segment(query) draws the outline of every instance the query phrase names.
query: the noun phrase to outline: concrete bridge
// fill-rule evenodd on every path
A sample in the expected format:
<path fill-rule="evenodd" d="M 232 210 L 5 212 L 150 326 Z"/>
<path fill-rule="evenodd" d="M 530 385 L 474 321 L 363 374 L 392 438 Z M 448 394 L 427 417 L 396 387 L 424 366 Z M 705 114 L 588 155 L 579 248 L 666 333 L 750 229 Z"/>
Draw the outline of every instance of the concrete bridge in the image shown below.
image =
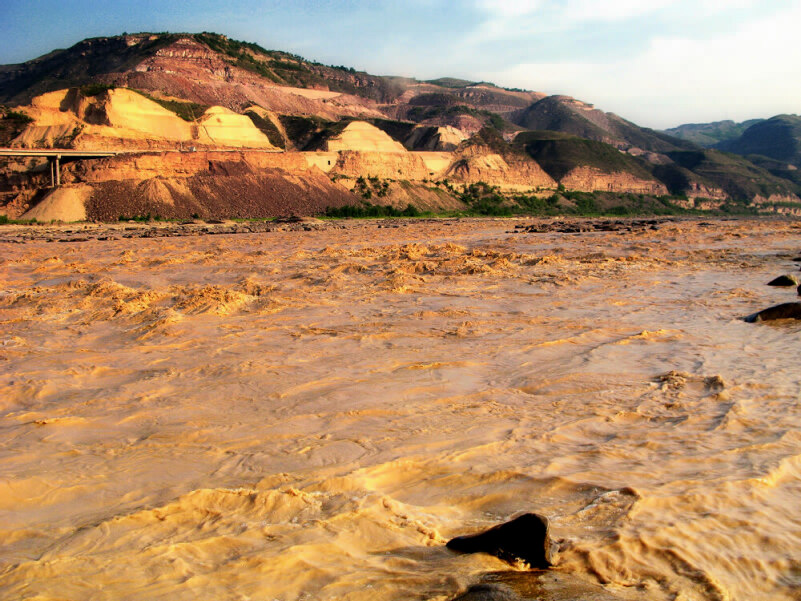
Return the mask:
<path fill-rule="evenodd" d="M 0 148 L 0 157 L 47 157 L 50 165 L 51 179 L 52 188 L 60 186 L 60 166 L 62 162 L 66 162 L 85 159 L 100 158 L 114 156 L 122 153 L 115 151 L 92 151 L 65 149 L 30 149 L 8 148 Z"/>

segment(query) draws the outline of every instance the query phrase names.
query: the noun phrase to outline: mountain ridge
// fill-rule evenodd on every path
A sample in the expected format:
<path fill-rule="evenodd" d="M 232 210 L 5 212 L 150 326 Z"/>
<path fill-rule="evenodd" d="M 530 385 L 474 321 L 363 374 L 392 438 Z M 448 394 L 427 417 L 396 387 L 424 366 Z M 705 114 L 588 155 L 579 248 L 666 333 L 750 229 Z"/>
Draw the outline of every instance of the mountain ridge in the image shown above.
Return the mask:
<path fill-rule="evenodd" d="M 215 145 L 307 153 L 303 162 L 316 166 L 352 188 L 359 177 L 384 177 L 393 192 L 401 189 L 389 180 L 399 177 L 414 180 L 421 193 L 403 198 L 420 198 L 428 177 L 452 178 L 466 186 L 483 182 L 517 191 L 559 189 L 676 196 L 689 207 L 730 201 L 800 203 L 801 179 L 763 158 L 756 161 L 703 148 L 694 143 L 637 125 L 575 98 L 446 77 L 425 81 L 400 76 L 377 76 L 343 66 L 324 65 L 292 54 L 206 32 L 198 34 L 135 34 L 88 39 L 21 64 L 0 66 L 0 100 L 16 108 L 4 109 L 0 132 L 17 145 L 118 146 L 135 149 L 138 144 L 157 151 L 180 150 L 184 144 L 215 151 Z M 147 120 L 156 118 L 171 125 L 166 137 Z"/>

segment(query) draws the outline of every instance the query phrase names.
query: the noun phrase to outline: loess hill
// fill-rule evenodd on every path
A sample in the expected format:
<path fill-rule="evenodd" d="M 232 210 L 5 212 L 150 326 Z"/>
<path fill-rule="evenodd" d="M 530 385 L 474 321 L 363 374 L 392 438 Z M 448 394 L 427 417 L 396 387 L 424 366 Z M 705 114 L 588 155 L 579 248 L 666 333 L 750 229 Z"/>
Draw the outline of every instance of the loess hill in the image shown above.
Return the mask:
<path fill-rule="evenodd" d="M 22 64 L 0 66 L 0 146 L 123 150 L 126 155 L 89 164 L 66 165 L 60 197 L 80 197 L 88 219 L 148 213 L 176 217 L 263 217 L 291 212 L 320 213 L 327 208 L 365 202 L 430 210 L 530 211 L 548 197 L 548 212 L 576 211 L 570 192 L 595 195 L 594 209 L 636 205 L 641 213 L 670 204 L 675 209 L 710 209 L 795 212 L 801 208 L 797 124 L 788 119 L 757 122 L 735 141 L 732 127 L 707 128 L 700 133 L 674 130 L 681 138 L 642 127 L 576 99 L 445 77 L 429 81 L 372 75 L 343 66 L 329 66 L 213 33 L 127 35 L 89 39 Z M 0 178 L 0 211 L 11 217 L 28 216 L 47 198 L 48 166 L 41 161 L 5 161 Z M 705 136 L 730 136 L 722 145 L 741 156 L 699 146 Z M 205 154 L 184 170 L 173 153 L 191 150 Z M 771 139 L 786 140 L 780 156 L 771 151 Z M 238 169 L 220 151 L 234 152 L 244 168 Z M 295 207 L 291 197 L 299 181 L 303 190 Z M 226 190 L 237 190 L 238 198 L 224 199 Z M 212 178 L 230 178 L 219 187 Z M 131 199 L 128 207 L 115 193 Z"/>

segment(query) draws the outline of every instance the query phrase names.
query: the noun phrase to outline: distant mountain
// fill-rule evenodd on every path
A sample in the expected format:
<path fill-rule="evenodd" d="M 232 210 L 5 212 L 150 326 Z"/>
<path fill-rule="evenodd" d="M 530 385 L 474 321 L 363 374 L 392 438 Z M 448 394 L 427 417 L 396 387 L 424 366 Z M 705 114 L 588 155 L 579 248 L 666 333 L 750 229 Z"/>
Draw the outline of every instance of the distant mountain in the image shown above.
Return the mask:
<path fill-rule="evenodd" d="M 544 168 L 552 177 L 558 181 L 579 166 L 591 167 L 603 172 L 628 173 L 641 179 L 652 179 L 653 175 L 648 168 L 646 162 L 618 150 L 614 146 L 595 140 L 552 131 L 533 131 L 520 133 L 515 140 L 515 146 L 522 148 Z"/>
<path fill-rule="evenodd" d="M 729 120 L 707 123 L 685 124 L 665 130 L 667 134 L 693 143 L 699 146 L 707 148 L 715 147 L 722 142 L 738 138 L 751 126 L 763 120 L 753 119 L 739 123 Z"/>
<path fill-rule="evenodd" d="M 752 199 L 757 197 L 768 198 L 772 196 L 791 196 L 799 192 L 798 187 L 788 180 L 776 176 L 743 157 L 711 149 L 694 151 L 676 151 L 667 153 L 675 165 L 690 171 L 703 182 L 721 189 L 732 199 Z"/>
<path fill-rule="evenodd" d="M 757 123 L 746 129 L 740 137 L 719 144 L 718 148 L 745 156 L 750 155 L 760 155 L 801 167 L 801 116 L 793 115 L 779 115 Z"/>
<path fill-rule="evenodd" d="M 532 104 L 513 119 L 515 123 L 529 130 L 544 130 L 557 131 L 613 145 L 623 149 L 636 148 L 651 152 L 662 153 L 674 150 L 695 148 L 694 144 L 670 136 L 664 133 L 640 127 L 612 113 L 608 113 L 595 109 L 593 105 L 567 96 L 557 95 L 547 97 Z"/>

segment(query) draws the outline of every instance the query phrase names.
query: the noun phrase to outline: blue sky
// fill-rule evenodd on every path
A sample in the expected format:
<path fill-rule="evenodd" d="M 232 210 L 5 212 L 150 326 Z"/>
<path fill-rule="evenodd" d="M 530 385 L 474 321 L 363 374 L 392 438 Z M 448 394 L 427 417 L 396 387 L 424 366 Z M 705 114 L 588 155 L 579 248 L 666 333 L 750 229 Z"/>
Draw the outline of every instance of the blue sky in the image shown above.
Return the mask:
<path fill-rule="evenodd" d="M 645 126 L 668 127 L 682 123 L 758 117 L 801 112 L 801 45 L 796 41 L 801 20 L 801 0 L 489 0 L 323 1 L 196 0 L 191 2 L 140 0 L 0 0 L 0 64 L 21 62 L 90 37 L 142 31 L 213 31 L 330 64 L 350 66 L 373 73 L 410 76 L 422 79 L 451 76 L 574 96 Z"/>

